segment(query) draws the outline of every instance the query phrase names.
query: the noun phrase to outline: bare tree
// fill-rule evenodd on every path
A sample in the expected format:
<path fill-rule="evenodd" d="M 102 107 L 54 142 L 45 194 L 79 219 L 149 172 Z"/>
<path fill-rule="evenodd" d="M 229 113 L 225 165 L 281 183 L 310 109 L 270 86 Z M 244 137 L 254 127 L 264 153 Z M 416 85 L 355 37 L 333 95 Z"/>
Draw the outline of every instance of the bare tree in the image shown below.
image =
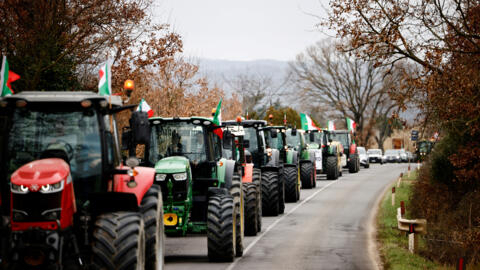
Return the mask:
<path fill-rule="evenodd" d="M 254 114 L 257 117 L 262 118 L 264 117 L 268 107 L 273 106 L 280 102 L 280 98 L 285 95 L 285 87 L 288 81 L 287 79 L 277 82 L 270 75 L 260 74 L 254 74 L 246 72 L 231 78 L 224 78 L 227 85 L 233 93 L 238 93 L 242 100 L 244 110 L 249 112 L 250 115 Z"/>
<path fill-rule="evenodd" d="M 290 64 L 293 82 L 301 91 L 301 99 L 317 105 L 329 113 L 331 117 L 352 118 L 357 124 L 357 131 L 360 143 L 367 144 L 374 133 L 377 118 L 388 114 L 396 108 L 396 104 L 391 102 L 388 92 L 396 88 L 399 74 L 394 72 L 386 73 L 384 68 L 376 67 L 373 62 L 365 61 L 337 51 L 331 42 L 320 42 L 309 48 L 305 52 L 298 55 L 295 61 Z M 384 140 L 384 136 L 380 136 L 378 140 Z"/>

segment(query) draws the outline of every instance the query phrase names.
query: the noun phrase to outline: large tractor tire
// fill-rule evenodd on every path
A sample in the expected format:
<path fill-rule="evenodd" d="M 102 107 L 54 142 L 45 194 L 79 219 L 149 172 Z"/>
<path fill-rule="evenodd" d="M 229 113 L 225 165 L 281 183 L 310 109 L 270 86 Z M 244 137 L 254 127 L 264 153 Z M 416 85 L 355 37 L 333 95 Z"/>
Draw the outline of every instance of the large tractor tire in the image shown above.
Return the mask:
<path fill-rule="evenodd" d="M 313 172 L 314 168 L 312 163 L 310 162 L 303 162 L 305 163 L 301 163 L 300 174 L 301 172 L 301 179 L 302 187 L 305 189 L 309 189 L 313 188 L 314 174 Z"/>
<path fill-rule="evenodd" d="M 327 159 L 326 164 L 326 168 L 325 168 L 328 181 L 329 180 L 336 180 L 338 177 L 339 171 L 338 173 L 338 168 L 337 157 L 333 156 L 328 156 Z"/>
<path fill-rule="evenodd" d="M 259 212 L 257 199 L 258 197 L 256 184 L 252 183 L 242 183 L 243 192 L 244 198 L 244 203 L 245 209 L 244 207 L 245 221 L 244 219 L 245 225 L 245 230 L 244 232 L 246 236 L 253 236 L 257 235 L 257 226 L 258 210 Z"/>
<path fill-rule="evenodd" d="M 271 171 L 267 171 L 262 173 L 262 214 L 265 216 L 278 216 L 279 212 L 279 196 L 278 192 L 279 190 L 278 186 L 279 182 L 278 173 Z"/>
<path fill-rule="evenodd" d="M 163 218 L 163 203 L 161 190 L 158 185 L 153 185 L 146 193 L 141 202 L 140 211 L 143 215 L 145 230 L 146 252 L 145 259 L 146 257 L 146 262 L 145 269 L 164 269 L 164 242 L 165 240 Z"/>
<path fill-rule="evenodd" d="M 280 175 L 279 176 L 279 186 L 278 184 L 279 190 L 279 200 L 278 198 L 279 204 L 279 214 L 283 214 L 285 210 L 285 181 L 286 181 L 284 172 Z"/>
<path fill-rule="evenodd" d="M 258 207 L 257 226 L 257 232 L 261 232 L 262 228 L 262 194 L 261 175 L 261 170 L 256 168 L 253 169 L 252 181 L 255 185 L 256 183 L 257 191 L 257 197 L 258 195 L 257 201 Z"/>
<path fill-rule="evenodd" d="M 298 174 L 297 167 L 293 167 L 289 166 L 290 167 L 284 167 L 285 185 L 285 201 L 288 202 L 296 202 L 298 199 L 298 193 L 297 189 L 298 183 Z"/>
<path fill-rule="evenodd" d="M 351 154 L 350 156 L 349 169 L 349 173 L 354 173 L 358 172 L 357 163 L 358 156 L 354 154 Z"/>
<path fill-rule="evenodd" d="M 244 225 L 244 200 L 242 186 L 241 178 L 238 173 L 234 173 L 232 177 L 232 185 L 230 190 L 230 194 L 232 195 L 234 203 L 235 209 L 234 209 L 236 217 L 236 256 L 239 257 L 243 255 L 243 251 Z"/>
<path fill-rule="evenodd" d="M 107 269 L 111 270 L 120 269 L 124 270 L 145 269 L 145 234 L 143 218 L 141 214 L 134 212 L 115 212 L 100 215 L 96 220 L 93 235 L 93 244 L 92 248 L 93 254 L 93 261 L 92 263 L 93 269 Z"/>
<path fill-rule="evenodd" d="M 208 205 L 207 222 L 208 256 L 210 261 L 219 261 L 230 262 L 234 260 L 236 253 L 236 221 L 235 208 L 232 196 L 228 195 L 218 194 L 210 197 Z"/>

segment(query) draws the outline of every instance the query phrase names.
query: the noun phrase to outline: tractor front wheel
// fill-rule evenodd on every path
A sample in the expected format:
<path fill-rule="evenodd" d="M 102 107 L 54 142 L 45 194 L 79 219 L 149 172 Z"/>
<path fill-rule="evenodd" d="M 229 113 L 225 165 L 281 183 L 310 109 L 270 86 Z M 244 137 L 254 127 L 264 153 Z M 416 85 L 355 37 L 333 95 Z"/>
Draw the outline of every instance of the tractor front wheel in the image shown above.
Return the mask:
<path fill-rule="evenodd" d="M 339 172 L 338 171 L 338 166 L 337 157 L 333 156 L 328 156 L 327 158 L 326 165 L 326 169 L 327 179 L 330 180 L 336 180 L 338 177 Z"/>
<path fill-rule="evenodd" d="M 298 178 L 298 174 L 297 167 L 290 166 L 284 168 L 285 190 L 285 201 L 288 202 L 296 202 L 298 196 L 297 192 Z"/>
<path fill-rule="evenodd" d="M 93 269 L 145 269 L 145 235 L 143 218 L 141 214 L 134 212 L 115 212 L 100 215 L 96 220 L 93 235 L 93 243 L 92 247 L 93 253 Z"/>
<path fill-rule="evenodd" d="M 267 171 L 262 173 L 262 178 L 261 182 L 262 186 L 262 214 L 265 216 L 277 216 L 279 213 L 279 196 L 278 192 L 279 190 L 278 186 L 279 182 L 278 173 L 271 171 Z"/>
<path fill-rule="evenodd" d="M 146 193 L 141 202 L 140 210 L 143 215 L 145 229 L 146 247 L 146 269 L 164 269 L 164 242 L 165 238 L 164 234 L 163 213 L 163 203 L 161 190 L 158 185 L 153 185 Z"/>
<path fill-rule="evenodd" d="M 244 197 L 244 204 L 245 208 L 244 212 L 245 216 L 245 235 L 249 236 L 253 236 L 257 235 L 257 230 L 258 206 L 257 197 L 258 199 L 256 184 L 252 183 L 243 183 L 242 185 Z"/>
<path fill-rule="evenodd" d="M 261 232 L 262 228 L 262 197 L 261 178 L 261 170 L 256 168 L 253 169 L 252 182 L 256 185 L 257 191 L 257 197 L 258 195 L 257 202 L 258 206 L 257 219 L 257 232 Z"/>
<path fill-rule="evenodd" d="M 305 163 L 301 163 L 301 169 L 300 167 L 301 177 L 302 187 L 306 189 L 310 189 L 313 188 L 314 175 L 313 170 L 314 170 L 313 165 L 311 162 L 303 162 Z"/>
<path fill-rule="evenodd" d="M 244 225 L 244 200 L 242 186 L 241 178 L 238 173 L 234 173 L 232 179 L 232 185 L 230 190 L 230 194 L 232 195 L 234 203 L 234 209 L 236 217 L 236 256 L 239 257 L 243 255 L 243 251 Z"/>
<path fill-rule="evenodd" d="M 210 197 L 208 205 L 207 223 L 208 255 L 210 261 L 219 261 L 230 262 L 234 260 L 236 253 L 236 216 L 234 210 L 235 207 L 232 196 L 228 195 L 218 194 Z"/>

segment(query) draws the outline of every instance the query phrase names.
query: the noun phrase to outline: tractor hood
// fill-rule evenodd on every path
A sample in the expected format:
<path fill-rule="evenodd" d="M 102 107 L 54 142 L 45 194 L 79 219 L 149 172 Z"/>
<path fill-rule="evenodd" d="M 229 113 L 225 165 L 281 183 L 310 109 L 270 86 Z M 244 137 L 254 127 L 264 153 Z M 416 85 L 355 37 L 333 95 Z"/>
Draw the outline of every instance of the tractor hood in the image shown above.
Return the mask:
<path fill-rule="evenodd" d="M 70 171 L 69 165 L 62 159 L 56 158 L 49 158 L 33 161 L 24 165 L 12 174 L 11 179 L 12 184 L 23 185 L 29 188 L 34 191 L 37 191 L 40 185 L 53 184 L 57 183 L 63 180 L 68 178 Z"/>
<path fill-rule="evenodd" d="M 155 167 L 155 171 L 158 173 L 165 173 L 167 174 L 184 172 L 188 171 L 190 164 L 189 166 L 189 161 L 187 158 L 178 156 L 174 156 L 172 157 L 168 157 L 161 160 L 156 163 Z"/>

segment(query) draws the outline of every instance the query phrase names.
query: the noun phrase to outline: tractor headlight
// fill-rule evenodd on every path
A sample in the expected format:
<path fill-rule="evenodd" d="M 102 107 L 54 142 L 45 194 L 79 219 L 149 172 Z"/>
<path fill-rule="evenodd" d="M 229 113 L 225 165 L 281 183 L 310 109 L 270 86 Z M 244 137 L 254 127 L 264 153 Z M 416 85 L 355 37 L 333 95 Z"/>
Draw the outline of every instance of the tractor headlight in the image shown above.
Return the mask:
<path fill-rule="evenodd" d="M 272 149 L 270 148 L 268 148 L 266 152 L 267 152 L 267 156 L 270 156 L 268 157 L 272 156 Z"/>
<path fill-rule="evenodd" d="M 62 190 L 63 190 L 64 185 L 64 181 L 63 180 L 54 184 L 48 184 L 44 185 L 40 188 L 40 192 L 43 193 L 51 193 L 58 192 Z"/>
<path fill-rule="evenodd" d="M 14 193 L 21 194 L 25 194 L 29 192 L 29 191 L 28 187 L 27 187 L 23 185 L 18 185 L 11 183 L 11 192 Z"/>
<path fill-rule="evenodd" d="M 173 174 L 173 178 L 177 181 L 182 181 L 187 179 L 187 173 L 185 172 L 181 173 L 179 173 Z"/>
<path fill-rule="evenodd" d="M 156 174 L 155 179 L 157 181 L 164 181 L 166 178 L 166 174 Z"/>

